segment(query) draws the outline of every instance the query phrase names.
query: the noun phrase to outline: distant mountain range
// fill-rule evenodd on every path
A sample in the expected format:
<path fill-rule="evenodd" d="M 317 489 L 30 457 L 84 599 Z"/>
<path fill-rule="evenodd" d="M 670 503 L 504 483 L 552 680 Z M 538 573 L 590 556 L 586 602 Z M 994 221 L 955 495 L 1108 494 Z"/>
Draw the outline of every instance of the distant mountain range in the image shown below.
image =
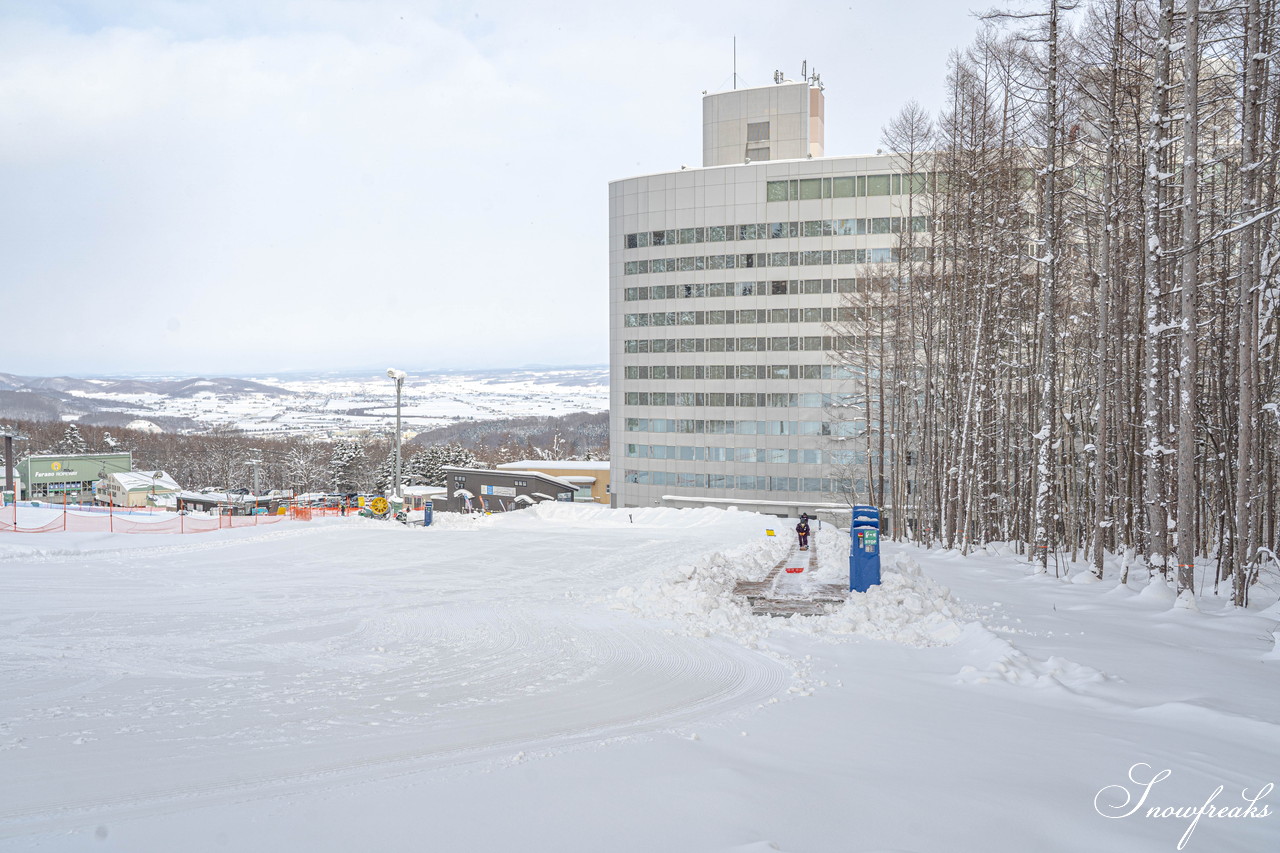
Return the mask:
<path fill-rule="evenodd" d="M 156 380 L 122 379 L 84 379 L 69 377 L 32 377 L 0 373 L 0 419 L 54 420 L 72 417 L 84 423 L 106 426 L 121 426 L 138 418 L 137 414 L 125 415 L 115 410 L 122 408 L 121 403 L 88 395 L 107 394 L 151 394 L 172 398 L 191 397 L 199 393 L 228 394 L 258 393 L 282 397 L 294 396 L 294 392 L 250 380 L 223 377 Z M 191 418 L 157 415 L 147 419 L 168 430 L 192 429 L 200 426 Z M 131 403 L 128 408 L 135 412 L 140 406 Z"/>
<path fill-rule="evenodd" d="M 201 392 L 222 393 L 260 393 L 278 396 L 292 396 L 294 392 L 250 380 L 224 377 L 210 379 L 201 377 L 169 380 L 116 379 L 85 379 L 69 377 L 26 377 L 0 372 L 0 390 L 92 394 L 98 393 L 141 394 L 151 393 L 171 397 L 189 397 Z"/>

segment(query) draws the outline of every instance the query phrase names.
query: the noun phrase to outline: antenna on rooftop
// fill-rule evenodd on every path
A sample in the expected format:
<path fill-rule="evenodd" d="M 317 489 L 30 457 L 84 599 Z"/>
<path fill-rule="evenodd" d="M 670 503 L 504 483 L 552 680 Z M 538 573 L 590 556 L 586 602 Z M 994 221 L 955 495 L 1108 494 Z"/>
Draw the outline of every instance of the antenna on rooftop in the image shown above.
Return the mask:
<path fill-rule="evenodd" d="M 736 90 L 736 83 L 737 79 L 736 68 L 736 34 L 733 37 L 733 73 L 732 78 L 733 86 L 733 90 Z"/>

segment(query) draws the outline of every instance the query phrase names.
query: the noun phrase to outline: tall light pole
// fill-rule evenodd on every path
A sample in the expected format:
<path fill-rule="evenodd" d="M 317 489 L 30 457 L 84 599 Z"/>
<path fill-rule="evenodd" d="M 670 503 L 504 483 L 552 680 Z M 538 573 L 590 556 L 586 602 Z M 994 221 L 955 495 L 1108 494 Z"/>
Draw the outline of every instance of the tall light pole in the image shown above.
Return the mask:
<path fill-rule="evenodd" d="M 22 437 L 7 428 L 0 435 L 4 440 L 3 454 L 4 458 L 4 484 L 0 488 L 11 490 L 13 495 L 15 532 L 16 530 L 16 509 L 18 500 L 20 496 L 18 490 L 14 476 L 13 451 L 13 441 L 15 437 Z"/>
<path fill-rule="evenodd" d="M 401 402 L 403 382 L 407 377 L 406 372 L 389 367 L 386 372 L 388 377 L 394 381 L 396 392 L 396 417 L 394 441 L 395 452 L 394 473 L 394 497 L 401 498 Z"/>
<path fill-rule="evenodd" d="M 255 458 L 261 451 L 256 448 L 249 448 L 250 452 L 256 455 L 246 463 L 253 467 L 252 489 L 256 500 L 259 493 L 259 466 L 263 459 Z"/>

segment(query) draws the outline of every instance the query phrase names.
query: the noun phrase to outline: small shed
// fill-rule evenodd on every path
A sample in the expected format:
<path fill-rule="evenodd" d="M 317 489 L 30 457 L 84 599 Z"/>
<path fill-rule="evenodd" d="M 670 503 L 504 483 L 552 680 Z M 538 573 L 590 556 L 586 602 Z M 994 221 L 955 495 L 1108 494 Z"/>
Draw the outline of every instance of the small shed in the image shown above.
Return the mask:
<path fill-rule="evenodd" d="M 283 497 L 260 496 L 221 492 L 200 492 L 180 491 L 175 495 L 177 508 L 181 511 L 192 511 L 223 515 L 276 515 L 281 513 L 281 507 L 287 507 L 289 500 Z"/>
<path fill-rule="evenodd" d="M 427 505 L 439 502 L 442 506 L 447 496 L 448 489 L 444 487 L 415 485 L 402 487 L 402 493 L 405 503 L 405 509 L 409 511 L 423 510 Z"/>
<path fill-rule="evenodd" d="M 147 506 L 151 497 L 174 495 L 182 490 L 179 485 L 165 471 L 131 471 L 109 473 L 95 484 L 95 498 L 97 502 L 122 507 L 138 507 Z"/>

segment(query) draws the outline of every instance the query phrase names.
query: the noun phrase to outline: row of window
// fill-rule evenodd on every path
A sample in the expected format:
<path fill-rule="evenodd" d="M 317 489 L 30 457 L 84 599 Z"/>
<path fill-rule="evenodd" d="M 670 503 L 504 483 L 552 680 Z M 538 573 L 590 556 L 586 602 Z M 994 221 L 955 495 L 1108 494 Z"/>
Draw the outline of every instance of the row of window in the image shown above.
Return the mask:
<path fill-rule="evenodd" d="M 697 392 L 647 392 L 632 391 L 624 393 L 624 406 L 676 406 L 721 407 L 819 408 L 850 405 L 854 401 L 854 396 L 846 394 L 805 393 Z"/>
<path fill-rule="evenodd" d="M 810 421 L 779 421 L 641 418 L 624 418 L 624 430 L 630 432 L 694 434 L 753 435 L 784 436 L 788 435 L 853 437 L 865 432 L 865 424 L 858 421 L 838 421 L 832 422 Z"/>
<path fill-rule="evenodd" d="M 624 262 L 624 275 L 654 273 L 774 267 L 775 268 L 840 264 L 897 263 L 900 258 L 913 262 L 927 262 L 932 256 L 932 247 L 920 246 L 900 251 L 898 247 L 886 248 L 823 250 L 761 253 L 732 255 L 693 256 L 674 258 L 628 261 Z"/>
<path fill-rule="evenodd" d="M 866 484 L 864 478 L 809 478 L 676 472 L 648 471 L 624 469 L 624 479 L 626 483 L 684 488 L 716 489 L 730 491 L 807 493 L 827 495 L 859 493 L 866 493 Z"/>
<path fill-rule="evenodd" d="M 774 379 L 785 380 L 808 379 L 840 380 L 861 378 L 861 373 L 849 367 L 817 364 L 805 365 L 632 365 L 624 367 L 624 378 L 631 380 L 647 379 L 668 380 L 693 380 Z"/>
<path fill-rule="evenodd" d="M 624 352 L 630 354 L 639 353 L 753 352 L 778 351 L 845 351 L 858 347 L 875 347 L 879 341 L 879 336 L 825 336 L 783 337 L 708 338 L 634 339 L 624 340 Z"/>
<path fill-rule="evenodd" d="M 681 298 L 703 298 L 747 296 L 812 295 L 839 293 L 866 293 L 895 289 L 897 279 L 881 278 L 855 278 L 695 283 L 677 285 L 660 285 L 629 287 L 624 289 L 624 301 L 636 301 Z"/>
<path fill-rule="evenodd" d="M 940 179 L 945 181 L 945 175 L 940 176 L 938 172 L 905 174 L 899 173 L 874 175 L 768 181 L 766 188 L 766 201 L 777 201 L 898 195 L 931 193 L 936 191 Z"/>
<path fill-rule="evenodd" d="M 624 235 L 624 248 L 631 249 L 660 246 L 743 240 L 896 234 L 909 230 L 916 233 L 925 233 L 933 230 L 932 216 L 914 216 L 910 217 L 881 217 L 773 222 L 658 230 L 628 233 Z"/>
<path fill-rule="evenodd" d="M 841 306 L 834 309 L 827 307 L 723 310 L 632 313 L 623 314 L 624 326 L 629 328 L 667 326 L 778 323 L 822 323 L 864 321 L 874 319 L 892 319 L 895 310 L 894 306 Z"/>
<path fill-rule="evenodd" d="M 727 462 L 777 464 L 867 464 L 867 453 L 861 450 L 833 450 L 781 448 L 682 446 L 666 445 L 626 444 L 625 456 L 629 458 L 645 458 L 703 462 Z"/>

